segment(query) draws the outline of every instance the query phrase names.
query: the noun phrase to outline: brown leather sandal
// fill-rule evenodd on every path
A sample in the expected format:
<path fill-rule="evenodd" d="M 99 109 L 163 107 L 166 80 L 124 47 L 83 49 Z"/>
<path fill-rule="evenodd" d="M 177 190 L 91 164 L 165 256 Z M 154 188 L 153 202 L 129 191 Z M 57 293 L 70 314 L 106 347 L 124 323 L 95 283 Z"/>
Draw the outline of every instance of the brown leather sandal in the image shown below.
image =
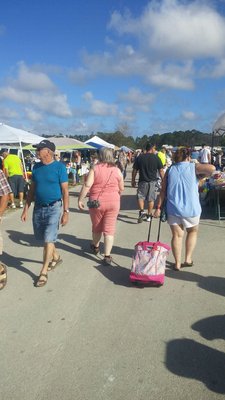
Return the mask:
<path fill-rule="evenodd" d="M 38 278 L 35 284 L 36 287 L 42 287 L 46 285 L 48 280 L 48 275 L 46 274 L 41 273 Z M 46 279 L 41 278 L 43 277 Z"/>
<path fill-rule="evenodd" d="M 1 263 L 0 264 L 0 290 L 1 290 L 6 286 L 7 280 L 7 268 L 5 264 Z"/>
<path fill-rule="evenodd" d="M 54 269 L 63 262 L 63 261 L 59 255 L 59 258 L 56 260 L 53 259 L 49 264 L 48 269 L 48 271 L 50 271 Z"/>

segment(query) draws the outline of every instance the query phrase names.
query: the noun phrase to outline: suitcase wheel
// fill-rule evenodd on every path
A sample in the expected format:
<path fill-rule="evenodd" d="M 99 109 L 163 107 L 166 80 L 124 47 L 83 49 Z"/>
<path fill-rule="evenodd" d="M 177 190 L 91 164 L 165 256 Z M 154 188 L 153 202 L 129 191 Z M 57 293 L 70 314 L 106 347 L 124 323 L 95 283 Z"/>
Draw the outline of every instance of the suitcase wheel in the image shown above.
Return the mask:
<path fill-rule="evenodd" d="M 132 285 L 138 288 L 144 288 L 144 284 L 142 282 L 138 281 L 132 281 Z"/>

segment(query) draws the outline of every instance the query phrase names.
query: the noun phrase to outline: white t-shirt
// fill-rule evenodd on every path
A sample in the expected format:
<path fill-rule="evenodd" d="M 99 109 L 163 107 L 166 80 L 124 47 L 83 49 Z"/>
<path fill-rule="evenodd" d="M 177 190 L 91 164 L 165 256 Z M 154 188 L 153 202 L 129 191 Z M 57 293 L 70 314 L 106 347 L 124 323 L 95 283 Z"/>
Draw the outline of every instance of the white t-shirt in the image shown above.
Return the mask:
<path fill-rule="evenodd" d="M 203 163 L 209 163 L 210 157 L 210 150 L 207 148 L 203 148 L 200 152 L 200 162 Z"/>

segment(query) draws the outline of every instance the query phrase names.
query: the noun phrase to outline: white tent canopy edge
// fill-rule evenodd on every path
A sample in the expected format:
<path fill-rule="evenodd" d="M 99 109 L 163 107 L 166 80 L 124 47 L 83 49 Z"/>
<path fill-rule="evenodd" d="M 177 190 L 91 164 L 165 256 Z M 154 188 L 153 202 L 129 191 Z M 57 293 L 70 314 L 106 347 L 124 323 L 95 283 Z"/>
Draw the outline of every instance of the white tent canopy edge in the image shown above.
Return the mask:
<path fill-rule="evenodd" d="M 22 143 L 31 144 L 36 144 L 43 140 L 43 137 L 36 135 L 24 130 L 12 127 L 8 125 L 1 123 L 0 124 L 0 144 L 17 144 L 18 142 L 21 151 L 22 157 L 22 161 L 26 179 L 27 181 L 27 176 L 24 158 L 22 148 Z"/>

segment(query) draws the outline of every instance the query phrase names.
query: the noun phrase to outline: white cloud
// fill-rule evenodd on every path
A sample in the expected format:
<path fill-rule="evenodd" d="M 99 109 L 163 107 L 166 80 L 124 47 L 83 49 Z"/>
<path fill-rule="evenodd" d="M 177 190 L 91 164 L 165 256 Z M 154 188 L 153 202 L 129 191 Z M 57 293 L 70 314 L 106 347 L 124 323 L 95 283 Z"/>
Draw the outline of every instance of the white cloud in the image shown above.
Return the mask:
<path fill-rule="evenodd" d="M 91 102 L 93 99 L 93 94 L 89 91 L 87 92 L 85 92 L 82 97 L 83 97 L 84 100 L 88 102 Z"/>
<path fill-rule="evenodd" d="M 89 103 L 89 111 L 92 115 L 99 116 L 114 116 L 117 114 L 118 110 L 118 109 L 117 105 L 113 104 L 108 104 L 100 100 L 98 100 L 94 99 L 93 95 L 91 92 L 87 92 L 83 95 L 83 99 L 87 102 Z"/>
<path fill-rule="evenodd" d="M 124 112 L 120 112 L 118 116 L 118 121 L 121 123 L 134 123 L 132 122 L 136 121 L 136 115 L 134 109 L 129 107 L 125 109 Z"/>
<path fill-rule="evenodd" d="M 153 103 L 154 99 L 154 95 L 150 93 L 144 93 L 138 88 L 133 87 L 129 89 L 127 93 L 120 93 L 119 96 L 119 100 L 128 103 L 133 104 L 135 108 L 144 112 L 149 112 L 150 108 L 150 105 Z"/>
<path fill-rule="evenodd" d="M 14 79 L 8 79 L 8 85 L 0 88 L 0 100 L 9 100 L 18 104 L 26 106 L 28 110 L 31 105 L 34 112 L 38 113 L 41 111 L 57 117 L 64 118 L 71 117 L 72 113 L 67 101 L 67 96 L 60 93 L 58 89 L 46 74 L 40 71 L 36 71 L 32 68 L 28 68 L 24 63 L 19 63 L 18 68 L 18 76 Z"/>
<path fill-rule="evenodd" d="M 224 40 L 225 32 L 225 19 L 211 6 L 199 1 L 195 1 L 183 2 L 175 0 L 165 0 L 163 1 L 153 1 L 148 4 L 142 15 L 138 18 L 134 18 L 129 14 L 123 15 L 116 11 L 112 15 L 108 28 L 115 29 L 120 35 L 125 34 L 131 34 L 139 38 L 141 44 L 147 45 L 148 49 L 164 59 L 165 56 L 171 59 L 188 59 L 204 57 L 218 57 L 225 54 L 225 44 Z"/>
<path fill-rule="evenodd" d="M 29 68 L 23 63 L 25 62 L 20 62 L 18 65 L 19 69 L 18 70 L 18 75 L 16 80 L 12 81 L 12 85 L 16 88 L 23 90 L 30 91 L 36 90 L 39 91 L 48 90 L 52 91 L 56 91 L 56 87 L 55 86 L 48 76 L 44 73 L 33 68 Z"/>
<path fill-rule="evenodd" d="M 154 84 L 158 86 L 167 87 L 178 89 L 184 89 L 189 90 L 194 88 L 194 83 L 192 79 L 194 73 L 193 66 L 191 62 L 187 62 L 182 65 L 169 64 L 164 66 L 160 65 L 156 65 L 149 73 L 147 77 L 146 77 L 149 82 Z"/>
<path fill-rule="evenodd" d="M 7 107 L 0 107 L 0 120 L 3 121 L 7 121 L 9 119 L 17 118 L 19 116 L 18 112 L 11 108 Z"/>
<path fill-rule="evenodd" d="M 91 77 L 99 74 L 103 74 L 107 76 L 112 75 L 117 75 L 117 76 L 133 74 L 135 71 L 139 72 L 140 67 L 142 68 L 142 64 L 139 54 L 138 56 L 132 46 L 128 45 L 124 46 L 118 46 L 115 53 L 105 52 L 101 54 L 88 54 L 87 52 L 83 52 L 83 60 L 85 68 L 82 72 L 84 77 L 86 72 Z M 78 74 L 82 71 L 78 70 Z M 141 66 L 138 68 L 138 64 Z"/>
<path fill-rule="evenodd" d="M 92 74 L 85 68 L 83 67 L 79 67 L 81 68 L 74 69 L 70 69 L 68 73 L 68 76 L 71 81 L 75 84 L 80 85 L 86 83 L 86 81 Z"/>
<path fill-rule="evenodd" d="M 197 119 L 198 117 L 194 112 L 190 111 L 183 111 L 182 113 L 182 117 L 186 119 L 187 120 L 192 121 Z"/>
<path fill-rule="evenodd" d="M 212 3 L 197 1 L 189 1 L 166 0 L 162 1 L 151 1 L 138 18 L 134 18 L 128 11 L 123 15 L 116 10 L 112 15 L 108 28 L 117 32 L 126 41 L 134 39 L 133 46 L 129 43 L 115 46 L 108 52 L 89 54 L 84 51 L 82 57 L 83 67 L 78 70 L 71 71 L 70 77 L 75 83 L 79 80 L 83 82 L 87 79 L 92 79 L 97 76 L 126 77 L 139 77 L 145 82 L 154 86 L 186 90 L 192 90 L 195 85 L 194 80 L 206 77 L 217 78 L 225 75 L 225 40 L 225 18 L 213 7 Z M 214 68 L 210 67 L 202 69 L 202 63 L 206 63 L 214 61 Z"/>
<path fill-rule="evenodd" d="M 225 58 L 223 58 L 218 61 L 219 62 L 213 63 L 209 63 L 203 66 L 200 71 L 199 76 L 203 78 L 220 78 L 225 76 Z"/>
<path fill-rule="evenodd" d="M 84 53 L 83 56 L 84 67 L 82 70 L 82 79 L 80 76 L 80 70 L 76 71 L 76 70 L 70 72 L 70 77 L 73 83 L 87 79 L 92 79 L 99 75 L 104 76 L 118 77 L 122 76 L 127 78 L 136 76 L 140 76 L 146 83 L 164 87 L 170 87 L 180 89 L 186 89 L 190 90 L 194 87 L 193 78 L 194 74 L 193 63 L 189 61 L 177 64 L 171 63 L 162 63 L 150 60 L 145 54 L 137 52 L 130 46 L 119 46 L 114 54 L 112 53 L 95 54 L 91 55 Z"/>
<path fill-rule="evenodd" d="M 43 115 L 40 113 L 34 110 L 29 108 L 25 108 L 24 113 L 25 111 L 26 118 L 31 121 L 38 122 L 43 120 Z"/>

